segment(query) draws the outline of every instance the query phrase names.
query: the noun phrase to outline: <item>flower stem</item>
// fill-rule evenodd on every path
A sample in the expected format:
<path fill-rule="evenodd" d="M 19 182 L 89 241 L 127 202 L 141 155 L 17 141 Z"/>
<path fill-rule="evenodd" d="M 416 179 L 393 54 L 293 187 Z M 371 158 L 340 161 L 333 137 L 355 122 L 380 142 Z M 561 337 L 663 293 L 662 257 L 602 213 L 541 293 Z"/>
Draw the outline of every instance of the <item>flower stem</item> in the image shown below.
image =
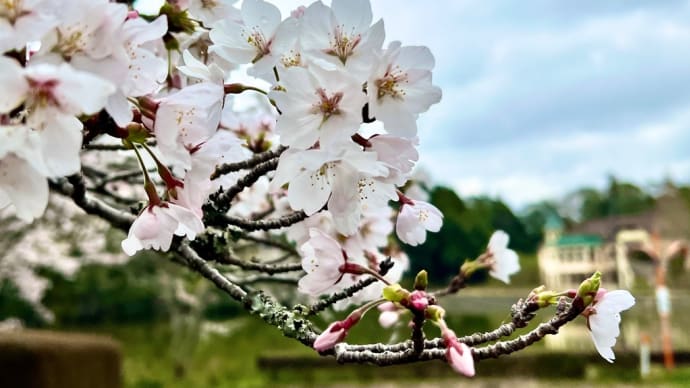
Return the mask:
<path fill-rule="evenodd" d="M 134 143 L 132 143 L 125 139 L 122 141 L 127 145 L 131 147 L 134 151 L 138 161 L 141 169 L 144 175 L 144 187 L 149 200 L 149 204 L 153 206 L 157 206 L 162 202 L 156 191 L 155 185 L 152 181 L 145 166 L 142 158 L 139 151 Z"/>

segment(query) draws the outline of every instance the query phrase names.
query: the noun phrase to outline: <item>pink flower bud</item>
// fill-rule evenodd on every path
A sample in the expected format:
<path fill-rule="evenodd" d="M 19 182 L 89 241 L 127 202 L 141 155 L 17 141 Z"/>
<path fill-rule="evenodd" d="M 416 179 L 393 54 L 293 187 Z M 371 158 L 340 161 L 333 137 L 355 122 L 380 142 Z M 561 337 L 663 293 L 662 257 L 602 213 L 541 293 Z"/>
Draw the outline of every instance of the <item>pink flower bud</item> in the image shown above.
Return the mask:
<path fill-rule="evenodd" d="M 332 348 L 338 343 L 342 341 L 347 335 L 347 331 L 344 327 L 343 323 L 339 321 L 333 323 L 325 330 L 318 336 L 313 345 L 313 348 L 319 352 L 321 352 Z"/>
<path fill-rule="evenodd" d="M 474 361 L 471 349 L 466 344 L 459 342 L 455 334 L 452 330 L 446 328 L 442 334 L 446 345 L 446 359 L 455 371 L 468 377 L 473 377 L 475 373 Z"/>
<path fill-rule="evenodd" d="M 446 355 L 447 360 L 455 371 L 468 377 L 473 377 L 475 373 L 474 361 L 471 350 L 467 345 L 463 343 L 455 342 L 455 344 L 447 348 Z"/>
<path fill-rule="evenodd" d="M 429 303 L 426 292 L 418 290 L 411 292 L 409 300 L 411 305 L 415 310 L 421 311 L 425 310 Z"/>
<path fill-rule="evenodd" d="M 333 323 L 317 337 L 313 345 L 314 349 L 320 352 L 333 348 L 338 343 L 342 341 L 347 336 L 348 330 L 358 322 L 359 322 L 363 314 L 359 309 L 354 311 L 347 318 L 342 321 L 337 321 Z"/>

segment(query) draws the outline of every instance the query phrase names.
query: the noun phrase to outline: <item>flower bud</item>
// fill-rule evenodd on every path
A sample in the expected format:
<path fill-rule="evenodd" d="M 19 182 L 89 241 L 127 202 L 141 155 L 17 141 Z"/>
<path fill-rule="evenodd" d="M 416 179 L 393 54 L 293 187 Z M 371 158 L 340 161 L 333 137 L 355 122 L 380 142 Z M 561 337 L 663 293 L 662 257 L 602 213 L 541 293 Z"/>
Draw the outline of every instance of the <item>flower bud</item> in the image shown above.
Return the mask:
<path fill-rule="evenodd" d="M 460 274 L 466 279 L 470 278 L 475 271 L 481 268 L 481 263 L 478 262 L 478 260 L 465 260 L 465 261 L 460 268 Z"/>
<path fill-rule="evenodd" d="M 578 288 L 574 303 L 577 301 L 578 304 L 582 303 L 581 307 L 583 308 L 591 304 L 595 297 L 600 286 L 601 280 L 601 273 L 597 271 L 589 278 L 583 281 Z"/>
<path fill-rule="evenodd" d="M 333 323 L 317 337 L 312 347 L 319 352 L 321 352 L 333 348 L 336 344 L 340 342 L 346 337 L 347 333 L 347 329 L 345 329 L 343 324 L 339 321 Z"/>
<path fill-rule="evenodd" d="M 426 308 L 425 313 L 425 318 L 426 318 L 434 322 L 439 322 L 444 319 L 445 314 L 445 310 L 440 306 L 436 305 L 431 305 Z"/>
<path fill-rule="evenodd" d="M 132 143 L 138 143 L 140 144 L 145 143 L 146 139 L 148 138 L 150 134 L 143 124 L 137 123 L 131 123 L 126 126 L 127 136 L 127 140 Z"/>
<path fill-rule="evenodd" d="M 536 303 L 540 308 L 544 308 L 554 304 L 558 304 L 558 299 L 562 294 L 549 290 L 545 290 L 545 286 L 543 285 L 532 290 L 528 296 L 528 301 Z"/>
<path fill-rule="evenodd" d="M 416 310 L 421 312 L 425 310 L 429 305 L 429 301 L 425 291 L 415 290 L 410 294 L 409 299 L 409 305 Z"/>
<path fill-rule="evenodd" d="M 428 285 L 428 275 L 426 270 L 422 270 L 420 271 L 419 271 L 415 278 L 414 285 L 415 290 L 419 290 L 424 291 L 427 289 Z"/>
<path fill-rule="evenodd" d="M 389 301 L 399 303 L 404 300 L 408 299 L 410 295 L 410 292 L 403 288 L 398 284 L 387 285 L 389 286 L 384 287 L 382 294 L 383 298 Z"/>

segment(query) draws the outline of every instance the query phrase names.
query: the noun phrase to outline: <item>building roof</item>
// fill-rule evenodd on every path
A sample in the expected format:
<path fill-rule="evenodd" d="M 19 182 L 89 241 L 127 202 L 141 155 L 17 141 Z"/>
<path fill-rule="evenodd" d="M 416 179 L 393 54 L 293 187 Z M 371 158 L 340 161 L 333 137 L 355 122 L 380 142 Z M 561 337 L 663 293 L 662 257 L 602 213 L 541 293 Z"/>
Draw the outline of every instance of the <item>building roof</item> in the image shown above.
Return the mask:
<path fill-rule="evenodd" d="M 598 246 L 602 244 L 603 240 L 600 236 L 596 235 L 588 234 L 568 234 L 560 237 L 556 243 L 557 246 L 570 246 L 577 245 Z"/>
<path fill-rule="evenodd" d="M 654 230 L 655 215 L 653 211 L 650 211 L 635 215 L 619 215 L 591 220 L 575 226 L 568 233 L 579 234 L 596 235 L 608 241 L 614 241 L 617 233 L 622 230 L 631 229 L 637 229 Z"/>

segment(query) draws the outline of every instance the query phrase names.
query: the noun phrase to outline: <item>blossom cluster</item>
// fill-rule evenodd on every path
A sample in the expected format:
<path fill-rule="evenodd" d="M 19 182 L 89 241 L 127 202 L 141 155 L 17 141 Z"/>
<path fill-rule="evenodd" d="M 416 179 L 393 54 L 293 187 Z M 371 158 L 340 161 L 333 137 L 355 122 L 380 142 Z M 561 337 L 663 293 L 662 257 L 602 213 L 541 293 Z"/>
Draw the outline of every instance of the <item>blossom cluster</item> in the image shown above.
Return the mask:
<path fill-rule="evenodd" d="M 90 121 L 102 126 L 104 113 L 114 128 L 104 132 L 133 150 L 142 167 L 147 201 L 121 246 L 129 256 L 142 249 L 170 250 L 174 234 L 192 239 L 205 230 L 203 207 L 212 193 L 235 184 L 239 174 L 226 174 L 215 180 L 210 178 L 218 165 L 247 159 L 251 154 L 280 146 L 287 146 L 262 197 L 284 198 L 291 210 L 304 212 L 310 217 L 290 232 L 307 258 L 310 253 L 305 231 L 313 227 L 343 243 L 351 258 L 376 271 L 386 249 L 398 251 L 386 240 L 394 226 L 400 241 L 414 246 L 425 241 L 427 231 L 439 231 L 443 214 L 431 204 L 407 196 L 400 190 L 409 180 L 418 157 L 417 117 L 442 98 L 440 89 L 432 83 L 433 57 L 427 47 L 405 46 L 395 40 L 383 48 L 385 36 L 383 20 L 374 21 L 369 0 L 334 1 L 330 7 L 318 1 L 283 18 L 276 6 L 261 0 L 245 0 L 239 9 L 227 2 L 180 1 L 164 4 L 158 16 L 140 15 L 123 5 L 105 0 L 89 1 L 25 2 L 13 0 L 0 5 L 0 79 L 4 87 L 0 95 L 0 207 L 12 207 L 19 218 L 29 222 L 43 214 L 48 200 L 48 180 L 78 173 L 81 168 L 80 152 L 86 133 L 100 129 L 88 128 Z M 247 90 L 259 90 L 273 106 L 249 118 L 233 112 L 233 95 Z M 269 87 L 266 91 L 232 82 L 239 65 Z M 406 269 L 404 256 L 398 253 L 398 262 L 389 277 Z M 354 281 L 354 275 L 325 291 L 332 292 Z M 160 179 L 151 178 L 147 172 L 152 159 Z M 389 202 L 398 202 L 397 211 L 390 210 Z"/>

